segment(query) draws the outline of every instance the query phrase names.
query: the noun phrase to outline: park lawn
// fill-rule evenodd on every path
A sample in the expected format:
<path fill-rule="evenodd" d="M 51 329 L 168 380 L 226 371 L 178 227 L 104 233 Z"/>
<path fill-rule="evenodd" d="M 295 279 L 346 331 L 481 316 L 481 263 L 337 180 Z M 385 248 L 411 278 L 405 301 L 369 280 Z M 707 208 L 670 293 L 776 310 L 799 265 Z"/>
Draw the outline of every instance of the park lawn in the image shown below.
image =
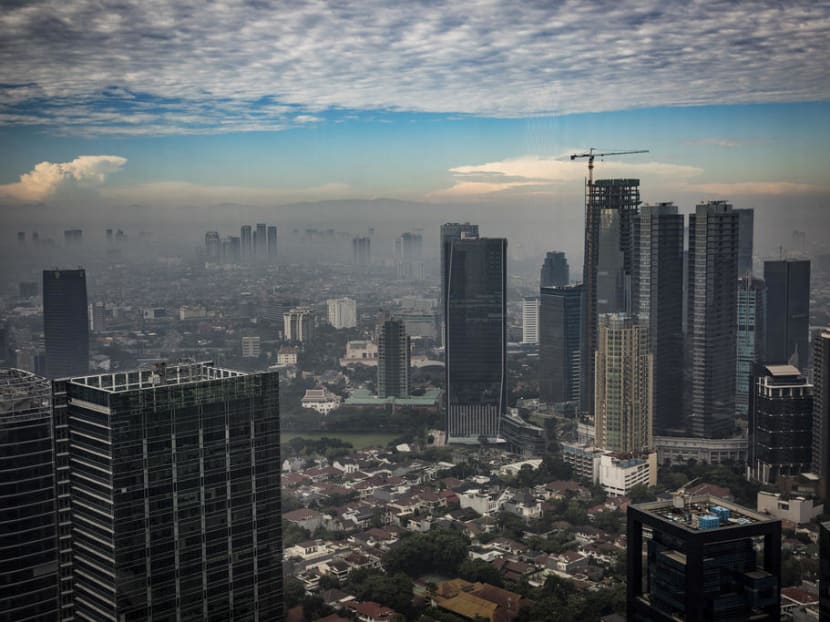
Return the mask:
<path fill-rule="evenodd" d="M 311 440 L 318 440 L 324 437 L 335 439 L 336 438 L 349 443 L 357 450 L 373 447 L 378 447 L 385 448 L 389 443 L 399 436 L 399 434 L 374 434 L 352 433 L 329 432 L 313 433 L 303 433 L 287 432 L 281 434 L 281 444 L 286 444 L 296 437 L 300 437 Z"/>

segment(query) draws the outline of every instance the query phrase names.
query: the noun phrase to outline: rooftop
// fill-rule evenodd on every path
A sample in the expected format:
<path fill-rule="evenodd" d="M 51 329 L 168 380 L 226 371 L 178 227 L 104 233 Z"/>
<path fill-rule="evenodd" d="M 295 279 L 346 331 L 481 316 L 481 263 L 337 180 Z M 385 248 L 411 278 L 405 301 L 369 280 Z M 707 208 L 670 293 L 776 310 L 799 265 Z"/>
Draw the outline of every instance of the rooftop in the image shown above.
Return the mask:
<path fill-rule="evenodd" d="M 0 368 L 0 416 L 4 417 L 11 416 L 15 417 L 28 416 L 47 411 L 51 403 L 51 383 L 46 379 L 26 371 L 12 368 Z"/>
<path fill-rule="evenodd" d="M 777 522 L 777 519 L 709 494 L 695 495 L 676 492 L 671 499 L 633 505 L 633 508 L 657 517 L 665 521 L 673 523 L 691 531 L 720 529 L 759 523 Z"/>
<path fill-rule="evenodd" d="M 180 385 L 217 380 L 248 375 L 244 372 L 215 367 L 212 362 L 198 362 L 173 364 L 157 363 L 151 368 L 71 378 L 72 383 L 91 387 L 111 393 L 116 393 L 142 389 L 148 389 L 166 385 Z"/>

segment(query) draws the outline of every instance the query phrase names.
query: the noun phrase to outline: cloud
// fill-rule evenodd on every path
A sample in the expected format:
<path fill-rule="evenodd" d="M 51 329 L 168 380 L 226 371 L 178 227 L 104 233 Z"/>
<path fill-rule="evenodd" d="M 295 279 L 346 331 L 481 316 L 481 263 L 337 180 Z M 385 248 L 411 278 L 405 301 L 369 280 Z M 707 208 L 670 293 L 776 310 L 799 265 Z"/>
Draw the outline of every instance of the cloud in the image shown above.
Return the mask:
<path fill-rule="evenodd" d="M 322 118 L 312 115 L 298 115 L 293 118 L 295 123 L 306 124 L 312 123 L 316 123 L 322 121 Z"/>
<path fill-rule="evenodd" d="M 688 141 L 687 144 L 694 145 L 712 145 L 727 148 L 735 148 L 743 145 L 748 141 L 730 138 L 720 137 L 706 137 L 696 140 Z"/>
<path fill-rule="evenodd" d="M 193 133 L 280 129 L 304 122 L 323 111 L 390 110 L 507 117 L 601 111 L 654 106 L 828 100 L 830 83 L 827 79 L 830 51 L 830 13 L 827 2 L 812 0 L 740 2 L 729 0 L 570 2 L 515 3 L 482 1 L 472 7 L 467 3 L 392 3 L 370 0 L 356 4 L 328 1 L 275 3 L 235 0 L 219 0 L 208 5 L 192 0 L 165 3 L 33 0 L 4 7 L 0 20 L 0 123 L 46 125 L 80 133 Z"/>
<path fill-rule="evenodd" d="M 37 164 L 31 171 L 20 176 L 20 181 L 0 186 L 0 196 L 27 203 L 44 201 L 62 190 L 69 188 L 94 188 L 103 184 L 109 175 L 119 171 L 127 162 L 127 158 L 111 155 L 82 155 L 69 162 L 55 163 L 44 161 Z"/>
<path fill-rule="evenodd" d="M 830 193 L 830 187 L 812 184 L 781 181 L 755 181 L 753 182 L 716 183 L 689 184 L 684 190 L 688 192 L 697 192 L 710 196 L 728 197 L 749 195 L 774 196 L 814 195 Z"/>

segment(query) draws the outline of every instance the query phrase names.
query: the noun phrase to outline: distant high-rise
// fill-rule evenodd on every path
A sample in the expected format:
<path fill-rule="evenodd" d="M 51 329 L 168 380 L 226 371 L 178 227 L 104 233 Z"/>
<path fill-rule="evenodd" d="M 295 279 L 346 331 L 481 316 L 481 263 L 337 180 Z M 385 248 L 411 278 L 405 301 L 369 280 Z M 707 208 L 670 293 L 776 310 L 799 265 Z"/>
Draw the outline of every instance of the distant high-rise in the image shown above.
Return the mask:
<path fill-rule="evenodd" d="M 248 263 L 252 261 L 253 254 L 252 239 L 252 230 L 250 225 L 243 225 L 240 230 L 241 246 L 241 255 L 242 261 Z"/>
<path fill-rule="evenodd" d="M 738 215 L 726 201 L 710 201 L 696 206 L 696 212 L 689 216 L 687 348 L 690 393 L 687 408 L 689 415 L 689 430 L 693 436 L 712 438 L 726 437 L 733 432 L 735 425 L 735 388 L 737 337 L 737 325 L 736 321 L 738 269 Z"/>
<path fill-rule="evenodd" d="M 467 223 L 444 223 L 440 229 L 440 250 L 441 272 L 441 298 L 439 302 L 441 306 L 442 338 L 442 343 L 446 346 L 447 287 L 447 283 L 449 278 L 449 251 L 451 243 L 464 237 L 478 237 L 479 233 L 478 225 Z"/>
<path fill-rule="evenodd" d="M 587 188 L 587 196 L 584 249 L 581 357 L 581 411 L 590 412 L 594 405 L 594 354 L 597 342 L 597 314 L 626 311 L 630 295 L 630 281 L 633 265 L 631 237 L 632 217 L 637 213 L 640 200 L 638 179 L 607 179 L 596 181 Z"/>
<path fill-rule="evenodd" d="M 766 301 L 766 289 L 764 281 L 747 275 L 739 278 L 737 297 L 736 410 L 738 414 L 747 415 L 749 406 L 751 387 L 751 377 L 755 364 L 764 362 L 764 345 L 766 325 L 765 317 Z"/>
<path fill-rule="evenodd" d="M 810 260 L 777 260 L 764 262 L 764 278 L 767 288 L 767 323 L 770 328 L 766 334 L 765 361 L 772 363 L 791 363 L 803 369 L 807 367 L 809 354 L 808 350 L 810 311 Z"/>
<path fill-rule="evenodd" d="M 538 330 L 539 316 L 539 308 L 540 302 L 538 297 L 525 297 L 522 302 L 522 344 L 539 344 Z"/>
<path fill-rule="evenodd" d="M 506 410 L 507 397 L 506 334 L 507 329 L 506 286 L 506 256 L 507 240 L 500 238 L 464 238 L 447 241 L 445 258 L 447 270 L 446 295 L 446 351 L 447 437 L 449 442 L 478 443 L 481 438 L 494 439 L 499 436 L 500 419 Z"/>
<path fill-rule="evenodd" d="M 563 287 L 569 284 L 569 265 L 565 253 L 560 251 L 547 251 L 541 270 L 540 277 L 540 287 L 545 287 L 556 286 Z"/>
<path fill-rule="evenodd" d="M 651 449 L 653 441 L 652 356 L 649 352 L 648 328 L 634 316 L 626 314 L 603 314 L 599 316 L 598 337 L 598 348 L 595 354 L 595 377 L 596 387 L 594 412 L 595 432 L 595 443 L 598 448 L 636 454 Z"/>
<path fill-rule="evenodd" d="M 397 277 L 401 279 L 406 279 L 419 281 L 424 279 L 424 268 L 422 252 L 423 242 L 421 234 L 407 232 L 403 234 L 395 240 L 395 253 Z"/>
<path fill-rule="evenodd" d="M 219 233 L 215 231 L 208 231 L 205 235 L 205 254 L 207 262 L 214 263 L 219 263 L 222 257 L 222 245 Z"/>
<path fill-rule="evenodd" d="M 664 434 L 682 426 L 683 361 L 682 298 L 683 266 L 683 236 L 684 218 L 673 203 L 661 203 L 656 205 L 644 205 L 632 219 L 633 255 L 632 309 L 648 329 L 649 349 L 653 356 L 654 382 L 654 434 Z"/>
<path fill-rule="evenodd" d="M 567 286 L 552 286 L 540 288 L 539 339 L 540 398 L 548 403 L 577 402 L 580 397 L 580 356 L 582 285 L 571 285 Z"/>
<path fill-rule="evenodd" d="M 277 238 L 278 230 L 277 226 L 273 225 L 267 227 L 267 255 L 269 264 L 275 264 L 277 261 Z"/>
<path fill-rule="evenodd" d="M 295 307 L 283 314 L 284 330 L 284 337 L 285 341 L 304 342 L 309 341 L 312 337 L 314 325 L 314 319 L 312 311 L 307 307 Z"/>
<path fill-rule="evenodd" d="M 233 236 L 228 236 L 223 242 L 223 261 L 227 264 L 234 264 L 236 265 L 241 263 L 242 256 L 241 251 L 241 241 L 239 237 Z"/>
<path fill-rule="evenodd" d="M 249 374 L 215 367 L 210 363 L 192 363 L 74 378 L 58 384 L 54 408 L 65 411 L 70 437 L 72 555 L 75 617 L 82 620 L 219 619 L 282 620 L 281 528 L 278 376 L 276 372 Z"/>
<path fill-rule="evenodd" d="M 59 586 L 60 565 L 56 498 L 52 418 L 51 413 L 51 387 L 48 380 L 18 369 L 0 368 L 0 500 L 0 609 L 0 620 L 58 621 L 60 617 L 61 604 Z"/>
<path fill-rule="evenodd" d="M 43 270 L 43 309 L 46 356 L 46 375 L 51 378 L 57 378 L 87 373 L 89 361 L 89 331 L 86 281 L 84 269 L 74 270 Z"/>
<path fill-rule="evenodd" d="M 739 277 L 743 277 L 747 275 L 751 275 L 753 271 L 754 226 L 754 209 L 750 208 L 742 208 L 733 210 L 738 214 L 738 273 Z"/>
<path fill-rule="evenodd" d="M 264 223 L 257 223 L 254 235 L 253 244 L 254 242 L 254 254 L 257 262 L 265 262 L 267 258 L 267 225 Z"/>
<path fill-rule="evenodd" d="M 371 265 L 371 237 L 362 236 L 353 238 L 352 243 L 352 249 L 353 265 L 364 267 Z"/>
<path fill-rule="evenodd" d="M 70 229 L 64 231 L 64 240 L 67 247 L 79 246 L 83 240 L 83 230 L 79 229 Z"/>
<path fill-rule="evenodd" d="M 327 299 L 327 312 L 328 322 L 336 329 L 353 328 L 357 326 L 357 309 L 355 299 L 344 297 L 343 298 L 331 299 Z"/>
<path fill-rule="evenodd" d="M 810 470 L 811 463 L 813 388 L 797 368 L 791 365 L 756 365 L 754 369 L 749 414 L 748 439 L 748 458 L 749 476 L 765 485 L 775 483 L 780 476 L 795 476 Z"/>
<path fill-rule="evenodd" d="M 400 319 L 386 318 L 377 327 L 378 353 L 377 378 L 377 391 L 380 398 L 394 397 L 403 398 L 408 397 L 410 390 L 409 382 L 410 376 L 410 340 L 406 332 L 404 323 Z"/>
<path fill-rule="evenodd" d="M 812 426 L 812 462 L 811 471 L 820 477 L 820 497 L 826 501 L 830 500 L 830 329 L 824 329 L 815 333 L 813 340 L 813 378 L 814 392 Z"/>

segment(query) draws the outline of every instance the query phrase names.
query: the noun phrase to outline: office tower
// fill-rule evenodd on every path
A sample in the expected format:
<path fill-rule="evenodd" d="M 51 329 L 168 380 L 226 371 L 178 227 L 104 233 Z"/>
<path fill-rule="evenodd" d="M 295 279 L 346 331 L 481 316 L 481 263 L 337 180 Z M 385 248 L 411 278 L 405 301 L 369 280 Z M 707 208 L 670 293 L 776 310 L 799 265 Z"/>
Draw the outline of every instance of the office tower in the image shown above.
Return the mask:
<path fill-rule="evenodd" d="M 102 332 L 105 328 L 106 311 L 105 304 L 101 301 L 88 304 L 89 328 L 90 332 Z"/>
<path fill-rule="evenodd" d="M 690 432 L 694 437 L 719 438 L 729 436 L 733 431 L 735 423 L 735 380 L 737 341 L 737 327 L 735 319 L 737 302 L 738 218 L 731 205 L 723 201 L 710 201 L 696 206 L 696 211 L 689 218 L 687 349 L 690 393 L 687 406 Z"/>
<path fill-rule="evenodd" d="M 267 249 L 268 263 L 273 264 L 277 263 L 277 226 L 267 226 Z"/>
<path fill-rule="evenodd" d="M 751 387 L 751 377 L 754 365 L 764 360 L 764 345 L 766 325 L 765 317 L 766 301 L 766 289 L 764 281 L 745 275 L 739 279 L 737 297 L 736 408 L 736 412 L 741 415 L 747 415 L 749 406 Z"/>
<path fill-rule="evenodd" d="M 654 424 L 655 434 L 665 434 L 682 426 L 683 360 L 682 302 L 683 266 L 683 238 L 684 218 L 673 203 L 661 203 L 654 205 L 644 205 L 632 220 L 633 252 L 632 309 L 648 329 L 649 349 L 653 357 L 654 382 L 653 386 Z"/>
<path fill-rule="evenodd" d="M 68 379 L 55 395 L 56 410 L 65 410 L 70 435 L 71 505 L 75 617 L 82 620 L 219 619 L 273 620 L 282 618 L 279 424 L 278 377 L 276 372 L 249 374 L 215 367 L 210 363 L 190 363 Z"/>
<path fill-rule="evenodd" d="M 367 237 L 355 237 L 352 241 L 353 264 L 357 266 L 369 266 L 371 263 L 371 238 Z"/>
<path fill-rule="evenodd" d="M 672 499 L 629 506 L 627 512 L 627 620 L 706 622 L 749 620 L 761 622 L 778 622 L 780 618 L 781 544 L 781 521 L 711 495 L 692 495 L 678 490 Z M 645 560 L 642 551 L 644 541 L 648 544 Z M 644 527 L 650 531 L 650 538 L 644 538 Z M 760 546 L 761 554 L 755 551 L 756 542 Z"/>
<path fill-rule="evenodd" d="M 467 223 L 446 223 L 441 225 L 440 232 L 441 289 L 441 298 L 439 302 L 441 306 L 440 315 L 442 339 L 442 344 L 446 346 L 447 291 L 447 284 L 449 277 L 449 266 L 448 259 L 450 255 L 450 247 L 453 241 L 459 240 L 463 237 L 478 237 L 479 233 L 478 225 Z"/>
<path fill-rule="evenodd" d="M 638 179 L 607 179 L 596 181 L 587 188 L 587 195 L 584 249 L 581 357 L 581 411 L 590 412 L 594 405 L 594 353 L 596 349 L 598 314 L 626 311 L 627 298 L 630 294 L 630 278 L 633 262 L 631 239 L 632 217 L 637 213 L 640 202 Z"/>
<path fill-rule="evenodd" d="M 219 233 L 215 231 L 208 231 L 205 235 L 205 243 L 206 261 L 210 263 L 219 263 L 222 257 L 222 244 L 220 238 Z"/>
<path fill-rule="evenodd" d="M 80 229 L 70 229 L 64 231 L 64 239 L 66 247 L 80 246 L 82 242 L 83 236 L 83 231 Z"/>
<path fill-rule="evenodd" d="M 89 327 L 87 313 L 87 296 L 85 272 L 82 268 L 75 270 L 43 270 L 43 308 L 46 357 L 46 375 L 50 378 L 57 378 L 87 373 L 89 357 Z"/>
<path fill-rule="evenodd" d="M 808 351 L 810 304 L 810 260 L 778 260 L 764 262 L 764 278 L 767 288 L 767 323 L 769 327 L 766 336 L 765 358 L 768 363 L 791 363 L 805 370 L 808 364 Z"/>
<path fill-rule="evenodd" d="M 814 395 L 813 399 L 812 464 L 811 471 L 820 478 L 820 497 L 825 501 L 830 500 L 830 329 L 824 329 L 815 333 L 813 340 L 813 375 Z"/>
<path fill-rule="evenodd" d="M 506 256 L 507 240 L 500 238 L 477 238 L 465 237 L 447 243 L 446 338 L 446 352 L 447 436 L 448 442 L 473 443 L 498 437 L 500 420 L 505 411 L 507 402 L 506 331 Z"/>
<path fill-rule="evenodd" d="M 820 622 L 824 622 L 830 619 L 830 522 L 824 522 L 819 524 L 819 616 Z"/>
<path fill-rule="evenodd" d="M 580 356 L 582 285 L 540 287 L 539 340 L 540 398 L 547 403 L 576 402 L 580 397 Z"/>
<path fill-rule="evenodd" d="M 261 351 L 261 340 L 259 336 L 244 336 L 241 338 L 242 358 L 259 358 Z"/>
<path fill-rule="evenodd" d="M 53 463 L 53 431 L 51 413 L 51 388 L 48 380 L 18 369 L 0 368 L 0 500 L 0 617 L 4 620 L 60 620 L 58 531 L 56 507 L 55 471 Z"/>
<path fill-rule="evenodd" d="M 357 326 L 357 316 L 356 301 L 350 298 L 344 297 L 343 298 L 331 299 L 327 299 L 327 310 L 328 322 L 336 329 L 353 328 Z"/>
<path fill-rule="evenodd" d="M 809 471 L 811 466 L 813 387 L 801 373 L 799 369 L 791 365 L 756 365 L 753 371 L 748 430 L 748 476 L 763 484 L 774 484 L 780 476 L 795 476 Z"/>
<path fill-rule="evenodd" d="M 284 340 L 289 341 L 298 342 L 302 343 L 310 340 L 313 334 L 314 320 L 312 311 L 307 307 L 295 307 L 283 314 L 284 330 Z"/>
<path fill-rule="evenodd" d="M 263 223 L 257 223 L 253 241 L 254 247 L 254 252 L 255 260 L 261 263 L 266 261 L 267 255 L 267 226 Z"/>
<path fill-rule="evenodd" d="M 387 317 L 377 327 L 378 354 L 377 375 L 377 389 L 379 398 L 395 397 L 404 398 L 409 396 L 410 358 L 410 339 L 406 332 L 404 324 L 401 320 Z"/>
<path fill-rule="evenodd" d="M 738 274 L 740 278 L 752 274 L 753 268 L 754 223 L 754 210 L 751 208 L 743 208 L 734 210 L 738 215 Z"/>
<path fill-rule="evenodd" d="M 634 316 L 626 314 L 604 314 L 599 316 L 598 337 L 598 348 L 595 354 L 595 377 L 596 387 L 594 412 L 595 432 L 595 445 L 599 448 L 617 452 L 640 453 L 653 447 L 652 356 L 648 351 L 649 341 L 648 329 Z"/>
<path fill-rule="evenodd" d="M 522 304 L 522 327 L 523 331 L 522 344 L 539 344 L 538 332 L 539 312 L 540 301 L 538 297 L 524 297 Z"/>
<path fill-rule="evenodd" d="M 397 277 L 401 279 L 415 280 L 419 281 L 424 279 L 424 268 L 422 254 L 422 235 L 408 232 L 403 234 L 395 240 L 395 253 Z"/>
<path fill-rule="evenodd" d="M 228 236 L 223 242 L 223 262 L 227 264 L 232 264 L 237 265 L 241 263 L 241 241 L 239 237 L 233 236 Z"/>
<path fill-rule="evenodd" d="M 549 251 L 546 254 L 540 273 L 540 287 L 545 287 L 556 286 L 563 287 L 569 284 L 569 265 L 565 253 L 560 251 Z"/>
<path fill-rule="evenodd" d="M 252 238 L 252 230 L 250 225 L 243 225 L 240 230 L 241 246 L 241 257 L 243 262 L 250 263 L 252 260 L 253 255 Z"/>

